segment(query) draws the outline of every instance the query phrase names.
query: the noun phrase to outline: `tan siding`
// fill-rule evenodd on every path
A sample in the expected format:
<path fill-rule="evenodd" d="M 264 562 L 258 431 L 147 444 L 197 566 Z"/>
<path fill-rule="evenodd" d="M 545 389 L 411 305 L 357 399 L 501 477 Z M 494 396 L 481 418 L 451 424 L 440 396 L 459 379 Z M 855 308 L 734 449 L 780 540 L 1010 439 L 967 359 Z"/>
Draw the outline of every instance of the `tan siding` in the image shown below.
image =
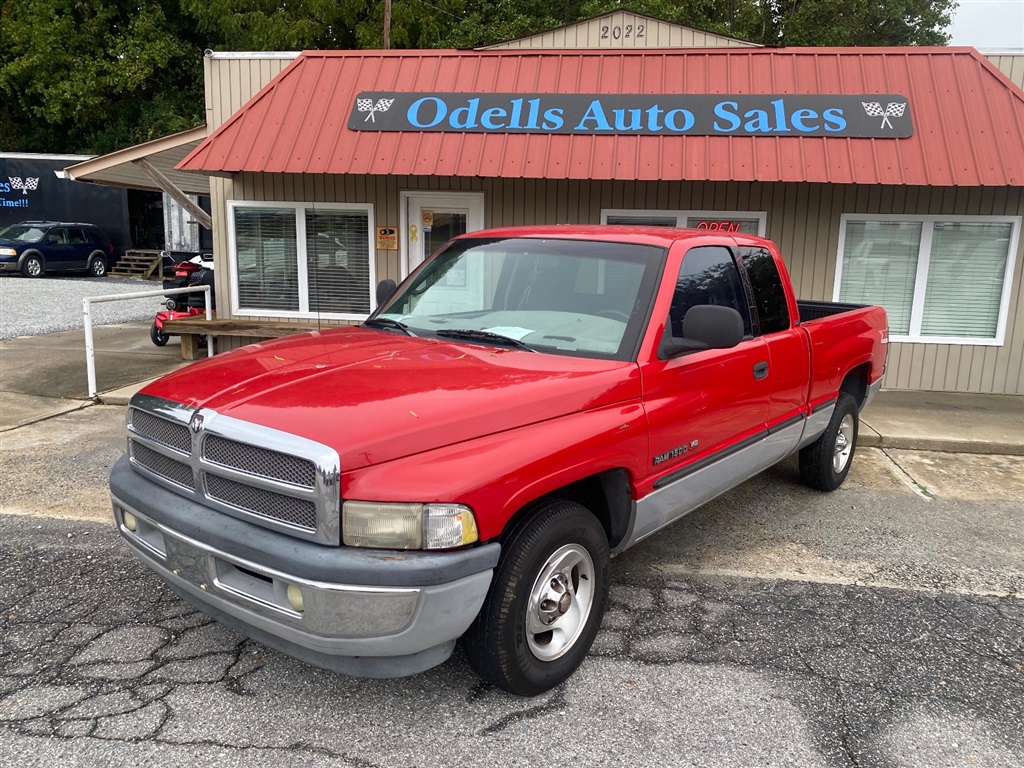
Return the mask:
<path fill-rule="evenodd" d="M 1024 54 L 991 54 L 986 57 L 1013 82 L 1019 87 L 1024 89 Z"/>
<path fill-rule="evenodd" d="M 578 48 L 615 48 L 716 47 L 758 47 L 754 44 L 625 11 L 616 11 L 599 17 L 520 39 L 483 47 L 483 49 Z"/>
<path fill-rule="evenodd" d="M 207 57 L 204 61 L 206 96 L 207 126 L 212 130 L 220 126 L 286 67 L 292 62 L 288 57 L 254 55 L 244 58 L 225 58 Z"/>

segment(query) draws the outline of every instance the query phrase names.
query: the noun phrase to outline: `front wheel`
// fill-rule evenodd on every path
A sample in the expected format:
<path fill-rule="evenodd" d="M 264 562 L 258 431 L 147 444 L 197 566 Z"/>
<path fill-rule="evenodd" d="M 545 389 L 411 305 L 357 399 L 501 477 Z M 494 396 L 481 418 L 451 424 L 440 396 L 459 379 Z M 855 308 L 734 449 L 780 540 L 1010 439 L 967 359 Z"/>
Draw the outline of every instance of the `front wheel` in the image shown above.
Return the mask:
<path fill-rule="evenodd" d="M 21 268 L 21 272 L 24 277 L 36 278 L 42 276 L 44 271 L 44 266 L 41 257 L 34 255 L 30 255 L 24 261 Z"/>
<path fill-rule="evenodd" d="M 810 487 L 823 491 L 834 491 L 845 481 L 851 467 L 859 429 L 857 401 L 850 394 L 840 393 L 828 426 L 823 434 L 815 441 L 800 451 L 799 460 L 801 478 Z"/>
<path fill-rule="evenodd" d="M 596 518 L 585 508 L 573 502 L 558 500 L 545 503 L 504 544 L 492 587 L 476 620 L 462 639 L 469 662 L 482 678 L 514 694 L 533 696 L 551 689 L 568 678 L 584 660 L 600 627 L 607 600 L 610 555 L 606 533 Z"/>
<path fill-rule="evenodd" d="M 169 334 L 157 327 L 156 323 L 154 321 L 150 331 L 151 340 L 154 345 L 161 347 L 166 345 L 169 340 Z"/>

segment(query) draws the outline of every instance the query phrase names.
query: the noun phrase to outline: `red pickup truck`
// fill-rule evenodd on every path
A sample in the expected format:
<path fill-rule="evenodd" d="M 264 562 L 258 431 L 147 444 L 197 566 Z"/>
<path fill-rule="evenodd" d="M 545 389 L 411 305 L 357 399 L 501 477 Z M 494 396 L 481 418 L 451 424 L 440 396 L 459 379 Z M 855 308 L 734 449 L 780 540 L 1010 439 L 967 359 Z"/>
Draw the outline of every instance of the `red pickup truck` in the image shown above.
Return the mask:
<path fill-rule="evenodd" d="M 360 326 L 309 333 L 247 347 L 189 366 L 149 385 L 132 400 L 127 415 L 128 452 L 111 471 L 116 526 L 136 554 L 190 604 L 258 641 L 319 666 L 359 676 L 401 676 L 443 663 L 461 637 L 469 661 L 482 677 L 515 694 L 535 695 L 564 681 L 585 658 L 606 610 L 610 557 L 797 451 L 802 478 L 815 489 L 834 490 L 850 472 L 860 413 L 882 383 L 888 341 L 885 313 L 881 308 L 797 301 L 776 245 L 754 236 L 659 228 L 560 226 L 487 230 L 454 239 L 396 287 L 390 280 L 378 287 L 380 307 Z"/>

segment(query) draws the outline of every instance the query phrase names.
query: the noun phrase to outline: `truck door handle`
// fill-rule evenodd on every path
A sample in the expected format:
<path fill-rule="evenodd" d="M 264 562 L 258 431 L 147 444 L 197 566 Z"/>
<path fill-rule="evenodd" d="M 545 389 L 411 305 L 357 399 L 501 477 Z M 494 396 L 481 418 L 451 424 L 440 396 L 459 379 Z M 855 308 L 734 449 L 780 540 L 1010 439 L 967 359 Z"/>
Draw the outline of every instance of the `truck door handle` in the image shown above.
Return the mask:
<path fill-rule="evenodd" d="M 754 378 L 758 380 L 763 379 L 768 376 L 769 367 L 767 362 L 762 361 L 756 364 L 753 369 Z"/>

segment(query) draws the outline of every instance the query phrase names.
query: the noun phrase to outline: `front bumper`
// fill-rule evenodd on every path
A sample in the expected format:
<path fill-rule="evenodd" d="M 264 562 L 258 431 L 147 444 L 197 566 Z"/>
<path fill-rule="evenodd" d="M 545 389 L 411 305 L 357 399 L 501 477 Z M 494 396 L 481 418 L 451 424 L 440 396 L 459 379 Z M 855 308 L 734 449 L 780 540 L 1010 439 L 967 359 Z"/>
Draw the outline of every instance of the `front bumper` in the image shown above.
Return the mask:
<path fill-rule="evenodd" d="M 363 550 L 307 542 L 239 520 L 178 495 L 135 472 L 125 456 L 114 466 L 110 480 L 117 528 L 134 553 L 188 603 L 241 633 L 310 663 L 347 674 L 369 677 L 393 677 L 417 673 L 442 662 L 451 654 L 456 639 L 469 627 L 484 601 L 501 548 L 496 544 L 443 553 Z M 297 610 L 288 598 L 289 586 L 302 592 L 302 610 Z M 125 524 L 124 511 L 134 516 L 134 531 Z"/>
<path fill-rule="evenodd" d="M 20 267 L 19 258 L 15 257 L 5 257 L 0 260 L 0 272 L 19 271 Z"/>

